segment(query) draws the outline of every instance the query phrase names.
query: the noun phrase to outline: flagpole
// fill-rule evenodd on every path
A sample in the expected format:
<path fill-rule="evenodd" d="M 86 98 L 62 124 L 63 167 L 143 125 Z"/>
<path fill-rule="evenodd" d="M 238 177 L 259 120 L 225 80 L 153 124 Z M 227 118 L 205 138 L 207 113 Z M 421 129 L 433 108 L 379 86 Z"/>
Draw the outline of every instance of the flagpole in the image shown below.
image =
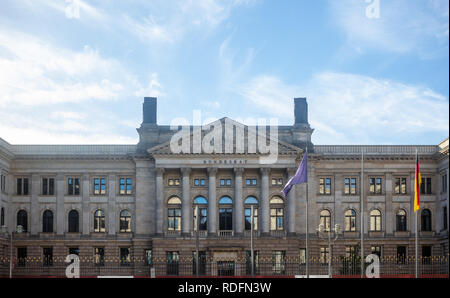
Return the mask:
<path fill-rule="evenodd" d="M 309 232 L 308 207 L 308 180 L 307 178 L 306 189 L 306 231 L 306 275 L 308 279 L 309 277 Z M 306 147 L 306 154 L 308 151 L 308 147 Z"/>
<path fill-rule="evenodd" d="M 360 254 L 361 252 L 361 278 L 364 278 L 364 148 L 362 148 L 361 155 L 361 194 L 360 198 L 361 202 L 360 207 L 360 215 L 361 243 L 361 249 Z"/>
<path fill-rule="evenodd" d="M 419 210 L 414 210 L 415 216 L 415 225 L 416 229 L 415 238 L 415 273 L 417 279 L 418 277 L 418 222 L 417 211 Z M 419 179 L 418 174 L 417 168 L 418 162 L 418 151 L 416 147 L 416 166 L 415 164 L 416 170 L 415 177 L 416 181 L 415 186 L 415 192 L 414 203 L 417 196 L 416 191 L 417 193 L 420 183 L 418 180 Z"/>

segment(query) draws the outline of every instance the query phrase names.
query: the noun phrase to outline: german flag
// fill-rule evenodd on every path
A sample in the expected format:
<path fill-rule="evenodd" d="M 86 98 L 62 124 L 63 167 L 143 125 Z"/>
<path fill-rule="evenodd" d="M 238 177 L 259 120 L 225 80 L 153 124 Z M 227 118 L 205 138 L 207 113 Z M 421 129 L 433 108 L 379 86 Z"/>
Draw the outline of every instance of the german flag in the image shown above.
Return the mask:
<path fill-rule="evenodd" d="M 421 178 L 419 164 L 418 158 L 416 155 L 416 161 L 415 176 L 414 195 L 414 212 L 417 212 L 420 208 L 420 196 L 421 182 Z"/>

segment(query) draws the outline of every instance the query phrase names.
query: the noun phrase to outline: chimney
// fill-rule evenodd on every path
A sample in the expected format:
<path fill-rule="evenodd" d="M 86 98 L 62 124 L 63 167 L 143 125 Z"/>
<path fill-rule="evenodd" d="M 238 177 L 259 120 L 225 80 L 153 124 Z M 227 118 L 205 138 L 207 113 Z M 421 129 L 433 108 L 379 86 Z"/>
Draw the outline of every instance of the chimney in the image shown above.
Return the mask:
<path fill-rule="evenodd" d="M 308 107 L 307 103 L 306 98 L 294 98 L 294 102 L 295 106 L 294 110 L 295 120 L 295 124 L 305 124 L 309 126 L 308 119 Z"/>
<path fill-rule="evenodd" d="M 155 97 L 146 97 L 144 98 L 143 109 L 143 124 L 156 124 L 157 122 L 157 98 Z"/>

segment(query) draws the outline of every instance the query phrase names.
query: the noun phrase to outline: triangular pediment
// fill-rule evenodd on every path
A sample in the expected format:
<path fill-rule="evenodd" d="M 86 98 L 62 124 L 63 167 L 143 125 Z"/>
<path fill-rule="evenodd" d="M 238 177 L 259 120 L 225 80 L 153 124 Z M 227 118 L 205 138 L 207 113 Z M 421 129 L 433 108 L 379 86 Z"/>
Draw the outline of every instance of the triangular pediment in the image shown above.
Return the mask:
<path fill-rule="evenodd" d="M 171 140 L 148 149 L 147 152 L 152 155 L 193 154 L 246 154 L 263 155 L 272 153 L 276 151 L 277 154 L 290 155 L 296 155 L 304 151 L 300 148 L 279 140 L 278 137 L 278 126 L 248 126 L 227 117 L 225 117 L 203 126 L 180 126 L 178 131 L 174 134 Z"/>

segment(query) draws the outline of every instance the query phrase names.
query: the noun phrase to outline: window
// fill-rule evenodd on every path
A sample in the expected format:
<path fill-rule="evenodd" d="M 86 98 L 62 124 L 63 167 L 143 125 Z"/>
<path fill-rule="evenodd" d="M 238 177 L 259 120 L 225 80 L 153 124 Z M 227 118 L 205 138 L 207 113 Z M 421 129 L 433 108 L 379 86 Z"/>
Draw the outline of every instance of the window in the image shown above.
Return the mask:
<path fill-rule="evenodd" d="M 179 186 L 180 184 L 180 179 L 168 179 L 168 185 L 171 186 Z"/>
<path fill-rule="evenodd" d="M 17 187 L 16 194 L 19 195 L 28 195 L 29 193 L 29 179 L 27 178 L 17 178 Z"/>
<path fill-rule="evenodd" d="M 104 247 L 98 247 L 94 248 L 94 264 L 97 266 L 104 266 L 105 255 L 104 252 Z"/>
<path fill-rule="evenodd" d="M 247 178 L 246 181 L 246 186 L 256 186 L 257 184 L 257 179 L 253 179 Z"/>
<path fill-rule="evenodd" d="M 206 251 L 199 251 L 199 276 L 205 276 L 206 274 Z M 196 251 L 194 251 L 193 254 L 193 262 L 192 266 L 193 270 L 193 275 L 196 275 L 197 273 L 196 260 L 197 262 Z"/>
<path fill-rule="evenodd" d="M 285 251 L 273 251 L 272 254 L 272 270 L 274 274 L 284 274 L 285 272 L 286 263 L 285 256 Z"/>
<path fill-rule="evenodd" d="M 198 223 L 199 227 L 199 231 L 206 231 L 207 229 L 207 200 L 203 197 L 198 197 L 194 199 L 194 206 L 198 206 L 199 217 L 199 221 Z M 194 222 L 193 223 L 194 231 L 198 230 L 197 229 L 196 217 L 195 208 L 194 210 L 194 214 L 193 218 Z"/>
<path fill-rule="evenodd" d="M 372 246 L 371 248 L 371 252 L 372 254 L 376 254 L 379 257 L 383 256 L 382 255 L 382 247 L 380 246 Z"/>
<path fill-rule="evenodd" d="M 54 189 L 54 178 L 43 178 L 42 181 L 42 195 L 53 195 L 55 194 Z"/>
<path fill-rule="evenodd" d="M 130 249 L 131 248 L 125 247 L 126 248 L 122 247 L 120 249 L 120 265 L 123 266 L 129 266 L 131 262 Z"/>
<path fill-rule="evenodd" d="M 194 186 L 198 186 L 203 187 L 201 186 L 206 186 L 206 183 L 205 179 L 194 179 Z"/>
<path fill-rule="evenodd" d="M 444 230 L 448 229 L 447 222 L 447 215 L 448 217 L 447 211 L 447 207 L 443 207 L 443 226 Z"/>
<path fill-rule="evenodd" d="M 170 251 L 172 252 L 166 252 L 166 262 L 167 272 L 166 270 L 167 275 L 178 275 L 179 273 L 179 253 L 175 251 Z"/>
<path fill-rule="evenodd" d="M 132 179 L 130 178 L 120 178 L 119 181 L 120 184 L 119 188 L 119 194 L 122 195 L 128 195 L 132 194 Z"/>
<path fill-rule="evenodd" d="M 257 251 L 253 251 L 253 259 L 254 269 L 253 271 L 254 275 L 259 275 L 259 252 Z M 251 252 L 252 251 L 248 250 L 246 252 L 246 275 L 250 275 L 252 274 L 251 257 Z"/>
<path fill-rule="evenodd" d="M 131 213 L 127 210 L 122 210 L 120 213 L 119 225 L 120 227 L 120 232 L 125 232 L 123 233 L 131 232 Z"/>
<path fill-rule="evenodd" d="M 421 185 L 421 194 L 432 194 L 432 190 L 431 185 L 432 181 L 431 178 L 422 178 Z"/>
<path fill-rule="evenodd" d="M 69 249 L 69 255 L 72 254 L 79 256 L 79 248 L 77 247 L 72 247 L 70 248 Z"/>
<path fill-rule="evenodd" d="M 330 259 L 329 258 L 329 252 L 328 247 L 320 247 L 320 263 L 325 264 L 327 264 L 328 263 Z"/>
<path fill-rule="evenodd" d="M 97 210 L 94 214 L 94 232 L 104 232 L 106 231 L 105 226 L 105 216 L 103 211 L 101 210 Z"/>
<path fill-rule="evenodd" d="M 447 191 L 448 186 L 447 185 L 447 175 L 445 174 L 441 176 L 442 181 L 441 186 L 441 191 L 442 193 L 446 193 Z"/>
<path fill-rule="evenodd" d="M 3 206 L 1 209 L 1 213 L 0 218 L 1 216 L 0 222 L 0 226 L 4 226 L 5 224 L 5 214 Z"/>
<path fill-rule="evenodd" d="M 394 190 L 395 194 L 407 194 L 407 178 L 396 178 L 395 181 L 395 185 Z"/>
<path fill-rule="evenodd" d="M 375 209 L 370 212 L 370 231 L 381 231 L 381 213 L 379 210 Z"/>
<path fill-rule="evenodd" d="M 407 251 L 407 247 L 405 246 L 397 246 L 397 263 L 404 264 L 406 260 Z"/>
<path fill-rule="evenodd" d="M 181 204 L 182 206 L 181 200 L 177 197 L 173 197 L 168 200 L 168 230 L 171 231 L 181 231 Z"/>
<path fill-rule="evenodd" d="M 96 195 L 105 195 L 106 193 L 106 179 L 104 178 L 94 178 L 93 181 L 93 194 Z"/>
<path fill-rule="evenodd" d="M 79 232 L 79 214 L 77 210 L 71 210 L 68 215 L 68 229 L 69 233 L 75 233 Z"/>
<path fill-rule="evenodd" d="M 20 210 L 17 214 L 17 225 L 18 225 L 22 226 L 23 232 L 27 232 L 27 212 L 24 210 Z"/>
<path fill-rule="evenodd" d="M 357 193 L 356 190 L 356 178 L 346 178 L 344 179 L 345 185 L 344 190 L 344 194 L 349 195 L 354 195 Z"/>
<path fill-rule="evenodd" d="M 144 251 L 145 265 L 151 265 L 152 263 L 152 251 L 151 249 L 147 249 Z"/>
<path fill-rule="evenodd" d="M 43 248 L 43 258 L 44 262 L 43 265 L 46 266 L 53 266 L 53 248 L 51 247 L 45 247 L 47 248 Z"/>
<path fill-rule="evenodd" d="M 6 186 L 6 176 L 4 175 L 0 175 L 0 191 L 5 192 Z"/>
<path fill-rule="evenodd" d="M 423 245 L 425 246 L 422 246 L 422 263 L 425 264 L 431 264 L 432 250 L 432 246 L 427 245 Z"/>
<path fill-rule="evenodd" d="M 396 230 L 399 231 L 406 231 L 407 229 L 406 212 L 405 210 L 401 209 L 397 211 L 396 218 Z"/>
<path fill-rule="evenodd" d="M 25 247 L 18 247 L 17 250 L 17 256 L 18 260 L 17 261 L 17 265 L 18 267 L 22 267 L 26 266 L 27 254 L 27 248 Z"/>
<path fill-rule="evenodd" d="M 43 214 L 43 227 L 42 231 L 45 233 L 52 233 L 53 231 L 53 212 L 50 210 L 46 210 Z"/>
<path fill-rule="evenodd" d="M 345 231 L 349 232 L 350 231 L 356 231 L 356 212 L 352 209 L 345 211 Z"/>
<path fill-rule="evenodd" d="M 80 195 L 80 179 L 78 178 L 68 178 L 68 195 Z"/>
<path fill-rule="evenodd" d="M 331 215 L 329 210 L 328 210 L 325 209 L 320 212 L 320 225 L 322 225 L 323 226 L 325 231 L 329 231 L 330 230 L 331 220 Z"/>
<path fill-rule="evenodd" d="M 305 248 L 301 248 L 299 251 L 299 263 L 302 264 L 306 264 L 306 250 Z"/>
<path fill-rule="evenodd" d="M 346 246 L 345 248 L 346 254 L 346 258 L 351 259 L 349 258 L 353 258 L 357 256 L 356 253 L 356 246 L 352 245 L 354 246 Z"/>
<path fill-rule="evenodd" d="M 227 231 L 233 230 L 233 217 L 232 204 L 232 200 L 230 197 L 227 196 L 223 197 L 219 200 L 219 230 L 229 230 Z"/>
<path fill-rule="evenodd" d="M 270 200 L 270 229 L 271 231 L 275 231 L 284 230 L 284 200 L 279 197 L 275 197 Z"/>
<path fill-rule="evenodd" d="M 245 201 L 244 202 L 245 207 L 244 211 L 245 223 L 245 230 L 250 231 L 251 229 L 252 216 L 251 211 L 251 207 L 253 204 L 253 228 L 256 232 L 258 229 L 258 200 L 254 197 L 247 197 Z"/>
<path fill-rule="evenodd" d="M 381 187 L 382 182 L 382 178 L 369 178 L 369 193 L 372 194 L 382 194 L 382 185 Z"/>
<path fill-rule="evenodd" d="M 423 209 L 421 215 L 421 230 L 424 231 L 432 231 L 431 211 L 428 209 Z"/>
<path fill-rule="evenodd" d="M 220 186 L 223 187 L 227 186 L 231 186 L 231 179 L 220 179 Z"/>
<path fill-rule="evenodd" d="M 319 194 L 330 195 L 331 193 L 331 178 L 320 178 L 319 181 Z"/>
<path fill-rule="evenodd" d="M 272 186 L 282 186 L 283 184 L 283 179 L 281 178 L 272 178 Z"/>

